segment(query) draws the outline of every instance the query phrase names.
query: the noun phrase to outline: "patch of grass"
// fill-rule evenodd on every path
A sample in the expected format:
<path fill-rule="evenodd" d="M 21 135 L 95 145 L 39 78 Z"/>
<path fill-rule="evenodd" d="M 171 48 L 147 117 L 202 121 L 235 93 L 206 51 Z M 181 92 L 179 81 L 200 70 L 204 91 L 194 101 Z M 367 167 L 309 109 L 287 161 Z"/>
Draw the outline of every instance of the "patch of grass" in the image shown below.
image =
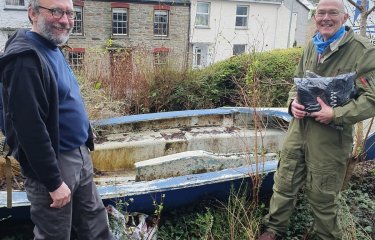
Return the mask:
<path fill-rule="evenodd" d="M 195 239 L 216 240 L 240 239 L 242 240 L 249 239 L 247 240 L 255 239 L 260 230 L 260 224 L 264 209 L 264 205 L 257 205 L 252 203 L 249 199 L 249 192 L 244 189 L 240 189 L 237 193 L 233 189 L 227 202 L 221 202 L 213 200 L 206 200 L 199 204 L 191 207 L 172 211 L 162 215 L 158 235 L 158 239 L 164 240 L 175 239 L 191 240 Z"/>
<path fill-rule="evenodd" d="M 356 167 L 349 188 L 342 193 L 342 200 L 340 204 L 341 207 L 340 212 L 342 222 L 346 231 L 347 239 L 364 239 L 368 240 L 375 239 L 375 188 L 374 184 L 375 178 L 375 160 L 358 163 Z M 347 222 L 348 218 L 351 222 Z"/>
<path fill-rule="evenodd" d="M 295 211 L 295 213 L 291 216 L 289 228 L 288 228 L 285 239 L 288 240 L 296 240 L 303 239 L 303 237 L 307 229 L 311 228 L 311 223 L 313 220 L 312 213 L 308 202 L 305 197 L 304 191 L 303 190 L 298 194 L 297 199 L 297 201 Z"/>
<path fill-rule="evenodd" d="M 195 239 L 216 240 L 254 240 L 260 231 L 260 226 L 262 219 L 269 210 L 263 205 L 256 206 L 248 199 L 246 194 L 232 193 L 227 203 L 212 201 L 205 201 L 196 206 L 173 211 L 162 215 L 158 236 L 162 240 L 172 239 L 191 240 Z M 373 183 L 375 179 L 375 160 L 359 163 L 352 179 L 349 189 L 343 192 L 340 202 L 339 216 L 344 232 L 343 240 L 368 240 L 375 239 L 375 187 Z M 311 226 L 313 219 L 309 204 L 305 197 L 304 192 L 302 191 L 298 195 L 295 212 L 292 216 L 290 225 L 284 239 L 287 240 L 298 240 L 302 239 L 304 234 Z"/>

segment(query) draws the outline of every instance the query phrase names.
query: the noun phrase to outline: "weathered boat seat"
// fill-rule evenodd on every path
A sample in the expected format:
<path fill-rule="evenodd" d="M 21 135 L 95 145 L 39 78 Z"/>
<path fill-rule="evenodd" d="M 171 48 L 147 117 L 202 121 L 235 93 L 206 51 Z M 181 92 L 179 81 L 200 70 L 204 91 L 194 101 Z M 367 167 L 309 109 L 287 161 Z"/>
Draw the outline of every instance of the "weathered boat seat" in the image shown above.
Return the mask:
<path fill-rule="evenodd" d="M 261 155 L 257 155 L 245 153 L 216 154 L 209 152 L 200 150 L 198 151 L 189 151 L 147 160 L 135 163 L 136 171 L 136 181 L 147 181 L 157 179 L 187 175 L 192 174 L 202 173 L 215 171 L 219 171 L 224 169 L 240 167 L 241 166 L 254 164 L 263 165 L 264 162 L 272 160 L 277 160 L 277 153 L 269 153 Z"/>

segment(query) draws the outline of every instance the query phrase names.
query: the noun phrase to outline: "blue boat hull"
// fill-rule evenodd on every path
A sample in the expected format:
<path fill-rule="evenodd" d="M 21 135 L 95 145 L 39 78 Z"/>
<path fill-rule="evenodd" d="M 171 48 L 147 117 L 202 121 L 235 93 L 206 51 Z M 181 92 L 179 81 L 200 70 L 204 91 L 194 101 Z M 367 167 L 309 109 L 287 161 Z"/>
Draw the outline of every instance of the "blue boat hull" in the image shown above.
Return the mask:
<path fill-rule="evenodd" d="M 127 207 L 123 204 L 125 210 L 132 212 L 138 212 L 151 213 L 155 210 L 154 201 L 158 204 L 163 204 L 164 209 L 172 209 L 190 205 L 198 202 L 206 198 L 211 198 L 225 201 L 228 197 L 231 189 L 239 190 L 240 186 L 245 186 L 251 189 L 251 179 L 248 174 L 255 171 L 255 165 L 231 169 L 226 169 L 221 171 L 183 176 L 157 180 L 146 182 L 137 182 L 120 185 L 102 186 L 98 188 L 100 194 L 105 205 L 110 204 L 115 205 L 118 203 L 123 202 L 131 203 Z M 196 110 L 165 113 L 148 114 L 109 119 L 95 122 L 96 126 L 107 126 L 136 123 L 158 119 L 172 119 L 190 116 L 195 116 L 225 114 L 230 114 L 238 112 L 248 114 L 252 114 L 255 110 L 247 108 L 218 108 L 220 109 Z M 16 220 L 22 220 L 29 219 L 29 204 L 25 192 L 13 192 L 13 208 L 10 209 L 6 208 L 6 192 L 0 192 L 0 220 L 9 216 Z M 258 166 L 258 170 L 266 174 L 260 190 L 260 197 L 266 197 L 272 194 L 273 178 L 274 173 L 277 167 L 277 161 L 272 161 L 262 166 Z M 286 122 L 290 121 L 291 117 L 286 110 L 274 109 L 263 109 L 259 111 L 264 115 L 276 117 Z M 372 133 L 366 143 L 366 159 L 375 159 L 375 133 Z"/>
<path fill-rule="evenodd" d="M 225 202 L 228 198 L 232 190 L 235 193 L 243 189 L 251 189 L 252 185 L 250 177 L 246 177 L 244 178 L 238 179 L 225 182 L 209 184 L 204 185 L 191 188 L 187 188 L 144 194 L 131 197 L 124 197 L 112 199 L 104 199 L 103 201 L 105 205 L 110 204 L 115 205 L 121 201 L 122 203 L 126 202 L 130 203 L 129 199 L 132 198 L 132 202 L 126 207 L 122 207 L 122 210 L 132 212 L 153 213 L 155 209 L 154 202 L 158 205 L 162 204 L 164 210 L 170 210 L 188 206 L 198 203 L 204 200 L 210 199 Z M 272 195 L 273 177 L 275 172 L 271 172 L 266 175 L 263 181 L 259 194 L 261 198 L 266 198 Z"/>
<path fill-rule="evenodd" d="M 256 169 L 256 165 L 251 165 L 230 169 L 226 169 L 221 171 L 175 177 L 166 179 L 162 179 L 145 182 L 137 182 L 114 186 L 104 186 L 98 187 L 99 192 L 105 205 L 109 204 L 116 205 L 120 203 L 131 203 L 127 206 L 122 204 L 124 210 L 131 212 L 153 213 L 155 209 L 154 202 L 159 205 L 162 204 L 164 209 L 168 210 L 182 207 L 197 203 L 205 199 L 216 199 L 220 201 L 224 201 L 228 199 L 231 190 L 238 191 L 241 186 L 248 189 L 252 188 L 250 173 L 254 173 Z M 0 208 L 0 219 L 10 216 L 15 220 L 25 220 L 29 219 L 29 203 L 27 200 L 25 192 L 13 192 L 13 199 L 14 207 L 10 209 L 4 207 Z M 272 192 L 273 180 L 273 176 L 277 166 L 276 160 L 258 166 L 258 171 L 264 173 L 264 178 L 260 190 L 260 196 L 263 197 L 269 196 Z M 5 198 L 4 194 L 0 198 L 1 200 L 0 204 L 5 205 Z"/>

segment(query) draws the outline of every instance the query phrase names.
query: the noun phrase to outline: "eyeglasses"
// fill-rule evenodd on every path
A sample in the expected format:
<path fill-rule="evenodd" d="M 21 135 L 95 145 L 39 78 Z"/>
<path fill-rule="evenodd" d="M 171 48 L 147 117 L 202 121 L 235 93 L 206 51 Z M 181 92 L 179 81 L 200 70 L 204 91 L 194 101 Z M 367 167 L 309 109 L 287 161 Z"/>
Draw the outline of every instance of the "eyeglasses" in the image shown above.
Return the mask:
<path fill-rule="evenodd" d="M 335 17 L 339 16 L 340 12 L 341 13 L 343 12 L 332 10 L 334 11 L 318 11 L 316 12 L 316 16 L 320 18 L 324 18 L 327 14 L 330 17 Z"/>
<path fill-rule="evenodd" d="M 75 15 L 75 12 L 73 11 L 67 10 L 65 11 L 59 8 L 47 8 L 42 6 L 38 6 L 38 8 L 41 8 L 50 11 L 52 15 L 55 19 L 61 19 L 65 13 L 67 17 L 69 19 L 74 19 Z"/>

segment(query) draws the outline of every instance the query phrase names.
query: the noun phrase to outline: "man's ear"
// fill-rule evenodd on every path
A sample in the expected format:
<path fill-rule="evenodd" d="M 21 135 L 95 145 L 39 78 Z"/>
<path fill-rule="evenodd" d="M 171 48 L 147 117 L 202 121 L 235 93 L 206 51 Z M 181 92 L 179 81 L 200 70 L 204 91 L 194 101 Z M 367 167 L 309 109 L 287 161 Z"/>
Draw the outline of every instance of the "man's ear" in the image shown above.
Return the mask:
<path fill-rule="evenodd" d="M 28 17 L 29 21 L 33 24 L 34 21 L 35 23 L 37 19 L 37 15 L 38 13 L 33 9 L 32 8 L 30 5 L 28 8 Z"/>
<path fill-rule="evenodd" d="M 344 19 L 343 24 L 346 22 L 349 17 L 349 14 L 347 13 L 344 14 Z"/>

